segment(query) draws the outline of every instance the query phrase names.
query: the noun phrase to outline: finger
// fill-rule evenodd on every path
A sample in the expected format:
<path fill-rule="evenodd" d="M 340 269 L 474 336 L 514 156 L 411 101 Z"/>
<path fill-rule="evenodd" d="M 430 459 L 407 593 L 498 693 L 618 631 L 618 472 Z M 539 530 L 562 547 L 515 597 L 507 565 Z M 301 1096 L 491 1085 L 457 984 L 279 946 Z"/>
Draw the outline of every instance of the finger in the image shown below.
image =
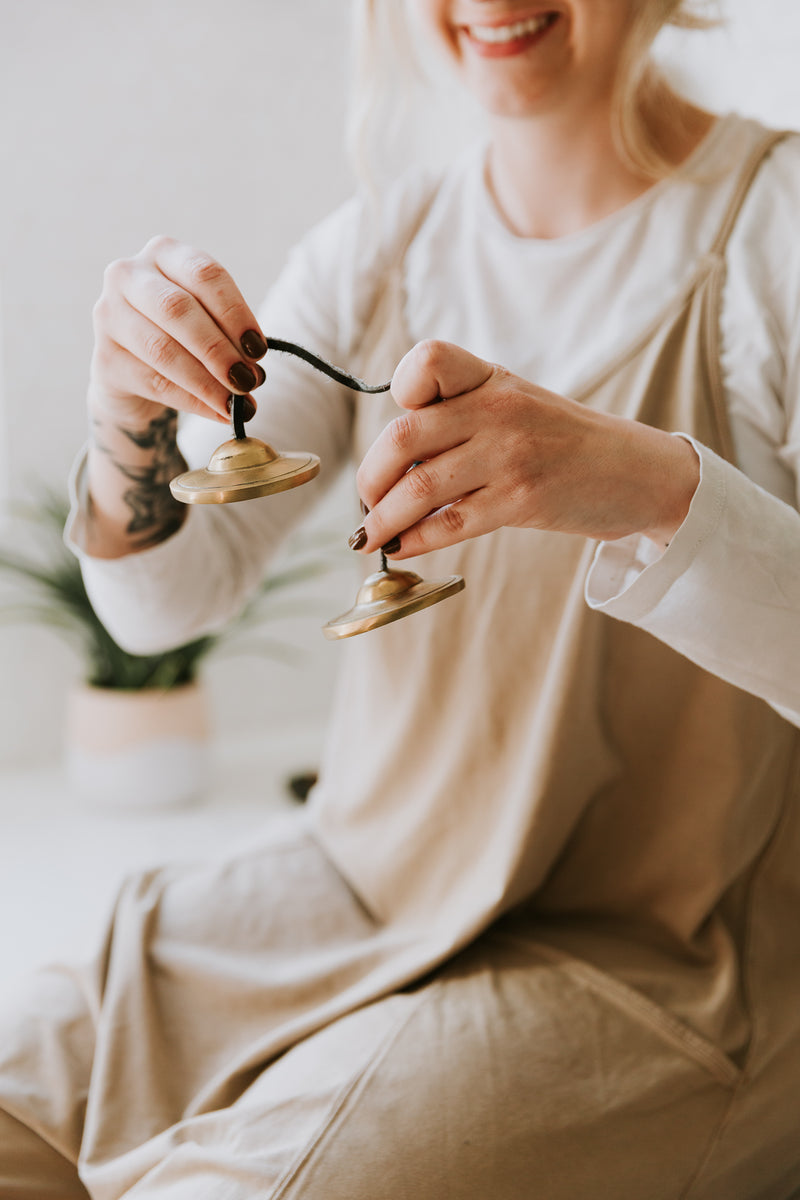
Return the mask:
<path fill-rule="evenodd" d="M 452 504 L 484 487 L 487 481 L 485 463 L 467 457 L 460 447 L 413 466 L 382 498 L 365 519 L 363 525 L 368 540 L 361 547 L 366 554 L 388 544 L 398 535 L 402 535 L 402 542 L 405 548 L 405 531 L 412 529 L 434 512 Z"/>
<path fill-rule="evenodd" d="M 443 401 L 435 406 L 402 414 L 383 429 L 365 455 L 358 469 L 356 481 L 359 495 L 369 508 L 374 508 L 385 494 L 399 482 L 410 468 L 418 463 L 432 459 L 468 441 L 474 432 L 470 412 L 459 413 L 459 420 L 455 422 L 449 403 Z"/>
<path fill-rule="evenodd" d="M 217 260 L 203 251 L 170 238 L 160 237 L 151 240 L 147 248 L 155 264 L 163 274 L 197 299 L 235 348 L 249 358 L 260 359 L 267 351 L 267 344 L 253 311 L 247 304 L 233 279 Z"/>
<path fill-rule="evenodd" d="M 391 395 L 402 408 L 415 409 L 474 390 L 488 380 L 495 369 L 492 365 L 451 343 L 436 340 L 418 342 L 404 357 L 398 365 L 392 378 Z"/>
<path fill-rule="evenodd" d="M 221 412 L 211 409 L 201 400 L 159 372 L 152 369 L 137 356 L 130 353 L 124 346 L 110 344 L 105 353 L 113 357 L 113 369 L 114 387 L 109 389 L 103 382 L 102 354 L 95 355 L 99 360 L 100 386 L 105 393 L 117 393 L 127 397 L 132 396 L 161 407 L 165 406 L 182 412 L 193 413 L 222 422 L 229 419 L 227 410 Z"/>
<path fill-rule="evenodd" d="M 498 510 L 487 498 L 490 488 L 480 488 L 456 501 L 429 514 L 419 522 L 399 535 L 399 546 L 392 546 L 389 555 L 392 559 L 401 560 L 414 557 L 486 534 L 500 527 L 503 523 L 498 517 Z"/>
<path fill-rule="evenodd" d="M 197 297 L 163 273 L 153 254 L 148 251 L 132 259 L 118 260 L 106 269 L 103 297 L 112 300 L 121 297 L 154 324 L 169 334 L 199 359 L 226 389 L 245 394 L 258 385 L 262 369 L 253 362 L 245 361 L 238 345 L 234 345 L 221 325 L 225 315 L 224 304 L 215 321 Z M 160 246 L 165 239 L 157 239 L 152 245 Z M 250 331 L 255 339 L 261 336 L 254 331 Z M 186 267 L 183 274 L 192 276 Z M 214 264 L 220 273 L 223 269 Z"/>
<path fill-rule="evenodd" d="M 228 383 L 223 385 L 199 359 L 168 333 L 121 299 L 107 302 L 112 312 L 104 320 L 113 330 L 113 342 L 140 360 L 147 370 L 137 374 L 148 390 L 144 398 L 174 407 L 187 408 L 163 397 L 176 394 L 167 384 L 196 399 L 191 411 L 211 409 L 216 415 L 226 418 L 228 397 L 231 389 Z M 109 355 L 108 390 L 118 393 L 122 392 L 113 357 L 113 346 Z M 254 363 L 251 369 L 256 379 L 255 387 L 264 380 L 263 368 Z"/>
<path fill-rule="evenodd" d="M 157 272 L 139 265 L 126 279 L 121 294 L 126 303 L 159 331 L 159 337 L 165 336 L 171 345 L 180 345 L 214 378 L 226 394 L 232 391 L 246 394 L 264 380 L 263 370 L 255 363 L 246 363 L 237 349 L 193 296 Z"/>

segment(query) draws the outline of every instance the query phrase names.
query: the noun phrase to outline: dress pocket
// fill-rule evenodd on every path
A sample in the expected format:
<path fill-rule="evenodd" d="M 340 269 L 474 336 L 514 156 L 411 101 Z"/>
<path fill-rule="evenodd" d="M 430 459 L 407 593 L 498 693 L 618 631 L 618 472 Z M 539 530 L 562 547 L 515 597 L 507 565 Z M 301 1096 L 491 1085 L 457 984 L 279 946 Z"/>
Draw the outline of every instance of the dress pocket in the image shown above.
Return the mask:
<path fill-rule="evenodd" d="M 724 1087 L 731 1089 L 736 1088 L 743 1072 L 723 1050 L 656 1002 L 619 979 L 583 960 L 575 958 L 549 945 L 503 930 L 495 930 L 488 936 L 528 952 L 532 959 L 555 964 L 572 979 L 612 1004 L 639 1024 L 647 1027 L 664 1042 L 680 1051 L 702 1068 Z"/>

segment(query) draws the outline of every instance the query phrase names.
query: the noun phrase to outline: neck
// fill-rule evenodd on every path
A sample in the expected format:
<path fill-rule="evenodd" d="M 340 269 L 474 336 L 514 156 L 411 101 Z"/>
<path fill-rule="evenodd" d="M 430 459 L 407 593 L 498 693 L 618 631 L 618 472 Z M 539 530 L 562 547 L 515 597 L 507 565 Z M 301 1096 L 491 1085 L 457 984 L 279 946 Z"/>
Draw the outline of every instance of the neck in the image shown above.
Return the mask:
<path fill-rule="evenodd" d="M 606 110 L 595 110 L 576 120 L 559 113 L 538 116 L 534 119 L 500 118 L 493 120 L 488 172 L 489 185 L 500 211 L 510 229 L 520 237 L 555 238 L 582 230 L 620 209 L 653 186 L 654 179 L 637 171 L 623 159 L 614 141 L 610 116 Z M 690 154 L 711 126 L 713 117 L 681 102 L 681 134 L 669 133 L 669 161 L 676 167 Z"/>

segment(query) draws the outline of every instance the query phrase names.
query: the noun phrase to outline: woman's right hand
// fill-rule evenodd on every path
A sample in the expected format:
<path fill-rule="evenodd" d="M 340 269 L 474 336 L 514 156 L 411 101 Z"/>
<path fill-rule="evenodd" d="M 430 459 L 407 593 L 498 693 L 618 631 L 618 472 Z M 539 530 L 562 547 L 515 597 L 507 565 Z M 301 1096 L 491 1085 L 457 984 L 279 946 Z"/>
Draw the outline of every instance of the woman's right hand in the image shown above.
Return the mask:
<path fill-rule="evenodd" d="M 80 543 L 90 555 L 112 559 L 151 547 L 175 533 L 185 521 L 186 507 L 171 496 L 168 484 L 187 467 L 177 444 L 177 412 L 196 413 L 221 422 L 229 420 L 227 404 L 231 391 L 245 395 L 244 418 L 252 417 L 256 407 L 249 393 L 264 381 L 264 371 L 256 360 L 268 350 L 255 318 L 229 274 L 210 255 L 167 237 L 156 237 L 132 258 L 117 260 L 107 268 L 102 295 L 94 309 L 95 341 L 88 397 L 90 425 L 86 478 L 90 500 Z"/>
<path fill-rule="evenodd" d="M 264 372 L 257 362 L 268 349 L 255 317 L 227 271 L 207 253 L 161 235 L 150 240 L 136 256 L 111 262 L 105 273 L 103 290 L 94 310 L 95 344 L 90 373 L 89 408 L 94 419 L 110 419 L 126 427 L 144 427 L 168 408 L 224 421 L 228 420 L 227 400 L 231 391 L 247 395 L 264 381 Z M 252 416 L 255 406 L 251 396 L 245 407 L 247 416 Z"/>

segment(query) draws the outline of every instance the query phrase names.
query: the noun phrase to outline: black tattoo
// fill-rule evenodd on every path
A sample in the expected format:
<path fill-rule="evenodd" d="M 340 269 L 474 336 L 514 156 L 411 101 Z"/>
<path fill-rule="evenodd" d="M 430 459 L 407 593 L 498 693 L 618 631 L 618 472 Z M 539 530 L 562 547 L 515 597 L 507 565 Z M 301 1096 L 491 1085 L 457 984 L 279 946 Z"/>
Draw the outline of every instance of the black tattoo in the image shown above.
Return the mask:
<path fill-rule="evenodd" d="M 177 454 L 175 442 L 178 422 L 178 416 L 176 411 L 169 409 L 161 415 L 152 419 L 145 430 L 137 431 L 121 428 L 121 432 L 140 449 L 154 451 L 157 456 L 163 460 L 167 456 Z"/>
<path fill-rule="evenodd" d="M 171 495 L 168 485 L 171 479 L 186 469 L 186 463 L 176 445 L 177 413 L 171 410 L 152 420 L 144 431 L 132 431 L 119 426 L 119 429 L 138 449 L 151 452 L 150 461 L 140 466 L 125 465 L 115 458 L 113 463 L 135 486 L 124 491 L 123 500 L 133 515 L 126 528 L 127 534 L 138 548 L 145 548 L 166 539 L 180 527 L 185 517 L 185 507 Z"/>

